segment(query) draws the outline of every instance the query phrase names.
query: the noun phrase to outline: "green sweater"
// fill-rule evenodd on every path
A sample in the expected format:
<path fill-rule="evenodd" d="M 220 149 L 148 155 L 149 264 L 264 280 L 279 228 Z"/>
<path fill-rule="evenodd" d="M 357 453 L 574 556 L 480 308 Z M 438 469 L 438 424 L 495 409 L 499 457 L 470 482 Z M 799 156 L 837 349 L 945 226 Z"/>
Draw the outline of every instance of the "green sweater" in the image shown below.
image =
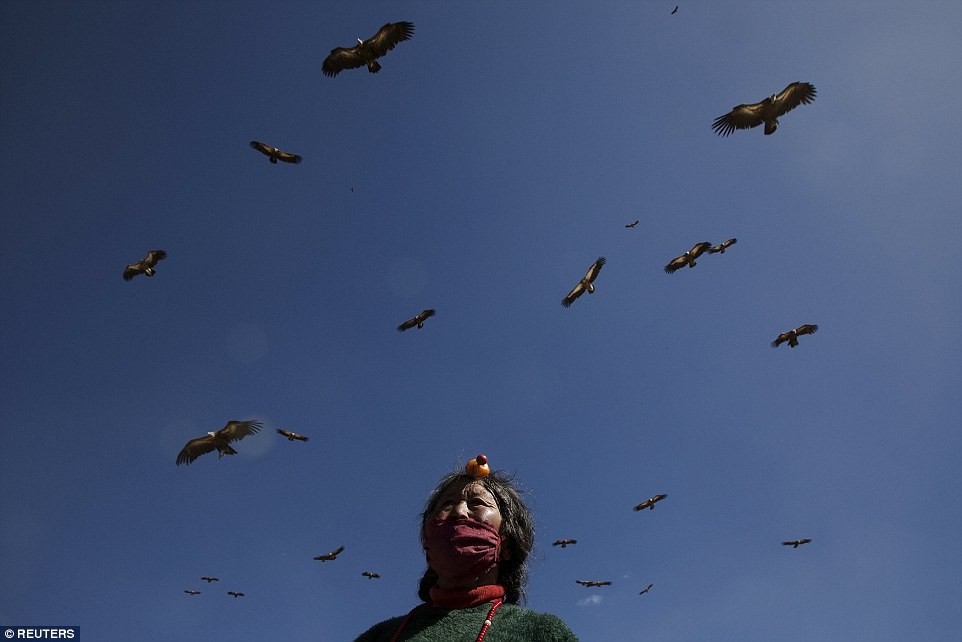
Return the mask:
<path fill-rule="evenodd" d="M 475 642 L 491 605 L 485 603 L 477 606 L 460 609 L 449 609 L 427 606 L 423 606 L 416 611 L 402 631 L 399 640 L 415 642 Z M 503 604 L 496 612 L 485 637 L 485 642 L 577 642 L 577 638 L 561 619 L 551 614 L 538 613 L 513 604 Z M 388 642 L 406 616 L 400 616 L 382 622 L 374 626 L 357 638 L 354 642 Z"/>

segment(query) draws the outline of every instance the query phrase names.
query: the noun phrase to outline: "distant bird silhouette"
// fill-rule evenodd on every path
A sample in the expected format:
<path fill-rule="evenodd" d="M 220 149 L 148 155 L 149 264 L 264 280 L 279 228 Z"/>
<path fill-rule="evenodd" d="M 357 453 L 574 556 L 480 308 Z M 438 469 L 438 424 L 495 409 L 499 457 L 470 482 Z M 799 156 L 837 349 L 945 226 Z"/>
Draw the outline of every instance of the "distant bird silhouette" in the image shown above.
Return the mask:
<path fill-rule="evenodd" d="M 307 442 L 309 438 L 300 434 L 283 429 L 277 428 L 277 433 L 285 437 L 290 441 L 298 440 L 300 441 Z"/>
<path fill-rule="evenodd" d="M 575 580 L 577 583 L 586 587 L 592 587 L 607 586 L 613 583 L 610 581 L 593 581 Z"/>
<path fill-rule="evenodd" d="M 190 440 L 179 453 L 176 460 L 177 465 L 192 463 L 196 458 L 207 453 L 217 450 L 220 458 L 226 455 L 233 455 L 238 453 L 229 444 L 233 442 L 260 431 L 262 424 L 257 421 L 241 421 L 231 420 L 222 428 L 216 432 L 208 432 L 206 436 Z"/>
<path fill-rule="evenodd" d="M 695 245 L 688 251 L 684 254 L 671 260 L 665 267 L 664 270 L 666 273 L 671 274 L 687 265 L 691 269 L 697 264 L 695 260 L 711 247 L 711 242 L 700 242 Z"/>
<path fill-rule="evenodd" d="M 246 596 L 243 592 L 229 591 L 228 590 L 228 595 L 230 595 L 235 598 L 242 597 Z"/>
<path fill-rule="evenodd" d="M 600 271 L 607 261 L 603 256 L 597 259 L 589 268 L 585 275 L 580 281 L 565 297 L 562 301 L 563 307 L 568 307 L 585 292 L 593 294 L 595 290 L 593 283 L 596 279 Z"/>
<path fill-rule="evenodd" d="M 190 596 L 202 594 L 201 593 L 200 591 L 192 590 L 184 590 L 185 593 L 190 595 L 192 595 Z"/>
<path fill-rule="evenodd" d="M 340 546 L 332 552 L 320 555 L 313 558 L 315 560 L 322 561 L 322 562 L 335 560 L 339 554 L 345 550 L 345 546 Z"/>
<path fill-rule="evenodd" d="M 793 348 L 799 344 L 798 337 L 807 334 L 814 334 L 820 327 L 816 324 L 804 324 L 794 329 L 780 334 L 772 343 L 772 347 L 777 347 L 783 343 L 788 342 L 789 346 Z"/>
<path fill-rule="evenodd" d="M 269 160 L 272 164 L 277 164 L 278 160 L 286 163 L 299 164 L 302 162 L 302 157 L 296 154 L 290 153 L 257 141 L 250 141 L 250 147 L 268 156 Z"/>
<path fill-rule="evenodd" d="M 671 14 L 672 15 L 676 14 L 678 12 L 679 6 L 676 5 L 672 11 Z"/>
<path fill-rule="evenodd" d="M 362 572 L 362 576 L 366 577 L 369 579 L 376 579 L 381 577 L 378 573 L 374 572 L 364 571 L 366 572 Z"/>
<path fill-rule="evenodd" d="M 729 113 L 715 119 L 712 128 L 717 134 L 727 137 L 737 129 L 749 129 L 765 123 L 764 135 L 769 135 L 775 132 L 778 126 L 778 118 L 801 104 L 808 104 L 813 102 L 816 96 L 816 90 L 813 84 L 805 82 L 795 82 L 790 84 L 779 93 L 752 104 L 743 104 L 735 106 Z"/>
<path fill-rule="evenodd" d="M 624 226 L 627 228 L 632 228 L 638 225 L 639 224 L 639 220 L 636 220 Z"/>
<path fill-rule="evenodd" d="M 658 494 L 633 507 L 633 511 L 640 511 L 646 508 L 650 510 L 653 510 L 657 502 L 661 501 L 667 497 L 667 494 Z"/>
<path fill-rule="evenodd" d="M 358 45 L 349 48 L 339 47 L 333 49 L 322 64 L 322 71 L 325 76 L 334 77 L 343 70 L 357 68 L 366 65 L 370 73 L 380 72 L 381 66 L 376 59 L 383 56 L 401 42 L 409 39 L 413 36 L 414 26 L 411 22 L 401 21 L 383 25 L 374 36 L 366 40 L 357 39 Z"/>
<path fill-rule="evenodd" d="M 646 594 L 653 586 L 653 582 L 648 585 L 638 594 L 642 595 Z"/>
<path fill-rule="evenodd" d="M 801 545 L 808 543 L 813 540 L 809 538 L 801 538 L 803 539 L 784 541 L 781 543 L 786 546 L 792 546 L 793 548 L 797 548 Z"/>
<path fill-rule="evenodd" d="M 151 250 L 147 253 L 146 257 L 137 263 L 127 265 L 123 273 L 123 280 L 129 281 L 138 275 L 143 274 L 149 277 L 153 277 L 155 273 L 154 268 L 158 262 L 167 257 L 167 252 L 163 250 Z"/>
<path fill-rule="evenodd" d="M 577 540 L 573 539 L 563 539 L 561 540 L 557 540 L 553 542 L 552 546 L 560 546 L 561 548 L 565 548 L 569 545 L 577 544 Z"/>
<path fill-rule="evenodd" d="M 200 579 L 209 583 L 217 581 L 219 581 L 219 578 L 215 577 L 205 576 L 200 578 Z"/>
<path fill-rule="evenodd" d="M 403 332 L 416 326 L 419 329 L 423 328 L 425 320 L 435 315 L 436 311 L 433 309 L 426 309 L 413 318 L 406 321 L 397 327 L 398 332 Z"/>
<path fill-rule="evenodd" d="M 709 254 L 720 253 L 724 253 L 726 249 L 737 242 L 737 238 L 732 238 L 718 245 L 713 246 L 708 249 Z"/>

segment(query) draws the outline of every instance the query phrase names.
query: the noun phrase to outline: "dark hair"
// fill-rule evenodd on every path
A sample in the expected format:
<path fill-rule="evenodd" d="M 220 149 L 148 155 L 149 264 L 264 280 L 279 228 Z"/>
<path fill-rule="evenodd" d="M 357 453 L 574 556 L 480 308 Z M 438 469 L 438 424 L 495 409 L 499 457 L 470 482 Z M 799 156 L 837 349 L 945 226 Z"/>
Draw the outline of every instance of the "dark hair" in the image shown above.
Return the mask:
<path fill-rule="evenodd" d="M 488 475 L 477 480 L 463 473 L 450 473 L 443 477 L 428 497 L 424 510 L 421 514 L 421 530 L 422 534 L 427 519 L 436 511 L 438 498 L 453 485 L 477 481 L 495 498 L 502 520 L 500 532 L 505 537 L 504 549 L 509 558 L 500 561 L 498 567 L 498 583 L 506 587 L 505 602 L 516 604 L 525 600 L 524 588 L 527 580 L 527 559 L 534 546 L 534 526 L 531 513 L 520 496 L 524 491 L 516 487 L 511 476 L 501 471 L 493 471 Z M 437 584 L 438 576 L 429 565 L 419 583 L 418 595 L 425 603 L 430 601 L 429 590 Z"/>

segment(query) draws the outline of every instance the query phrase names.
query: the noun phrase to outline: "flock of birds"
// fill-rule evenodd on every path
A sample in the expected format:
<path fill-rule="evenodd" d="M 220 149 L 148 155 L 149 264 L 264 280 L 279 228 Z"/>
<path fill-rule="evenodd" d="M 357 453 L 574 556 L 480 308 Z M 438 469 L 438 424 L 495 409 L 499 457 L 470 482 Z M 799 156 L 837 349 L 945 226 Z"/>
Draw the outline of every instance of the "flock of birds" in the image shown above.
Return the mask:
<path fill-rule="evenodd" d="M 711 127 L 719 136 L 728 136 L 737 130 L 753 128 L 764 125 L 764 135 L 772 135 L 779 126 L 779 118 L 800 105 L 813 102 L 816 95 L 815 86 L 805 82 L 793 82 L 780 92 L 755 103 L 737 105 L 729 112 L 715 119 Z M 400 43 L 413 37 L 413 23 L 402 21 L 383 25 L 374 36 L 366 40 L 358 39 L 355 46 L 334 48 L 322 63 L 322 74 L 333 78 L 343 71 L 363 67 L 376 74 L 382 69 L 378 60 Z M 188 441 L 176 457 L 176 465 L 190 464 L 203 455 L 217 450 L 219 458 L 238 453 L 230 444 L 258 433 L 264 426 L 257 420 L 230 420 L 224 427 Z M 665 265 L 664 272 L 671 274 L 685 267 L 694 268 L 702 254 L 724 254 L 738 239 L 732 238 L 717 245 L 701 241 L 683 254 L 672 259 Z M 592 263 L 585 274 L 562 300 L 562 305 L 567 308 L 585 293 L 595 293 L 595 282 L 607 260 L 602 256 Z M 127 265 L 123 272 L 123 280 L 128 281 L 140 275 L 155 277 L 157 264 L 168 256 L 164 249 L 150 250 L 140 262 Z M 270 163 L 301 164 L 301 156 L 258 141 L 250 141 L 250 147 L 268 157 Z M 798 336 L 816 333 L 817 324 L 804 324 L 779 334 L 772 344 L 774 348 L 786 343 L 793 348 L 798 346 Z M 399 333 L 412 328 L 423 329 L 426 320 L 436 315 L 435 309 L 427 309 L 397 326 Z M 658 494 L 635 506 L 634 511 L 653 510 L 656 504 L 666 498 L 668 494 Z M 290 441 L 308 442 L 308 437 L 278 427 L 277 433 Z M 345 550 L 343 545 L 330 552 L 316 556 L 315 560 L 322 562 L 334 561 Z M 579 580 L 578 584 L 587 587 L 611 586 L 611 580 Z M 807 538 L 781 542 L 786 546 L 798 547 L 813 540 Z M 578 542 L 574 539 L 559 539 L 552 544 L 563 549 Z M 365 570 L 361 575 L 369 579 L 378 579 L 380 574 Z M 220 580 L 216 577 L 205 576 L 200 579 L 210 583 Z M 236 598 L 245 596 L 242 592 L 228 591 L 228 595 Z M 199 590 L 187 589 L 185 593 L 192 596 L 202 594 Z M 647 594 L 654 584 L 648 584 L 639 594 Z M 625 228 L 635 228 L 639 220 L 625 224 Z M 678 11 L 677 5 L 671 14 Z"/>
<path fill-rule="evenodd" d="M 647 509 L 648 511 L 654 510 L 656 504 L 668 497 L 668 493 L 661 493 L 653 496 L 634 506 L 633 510 L 637 512 Z M 593 587 L 610 586 L 614 583 L 610 580 L 583 580 L 579 579 L 574 581 L 579 585 L 590 588 Z M 801 545 L 812 542 L 812 538 L 800 538 L 802 539 L 782 541 L 782 545 L 797 548 Z M 552 543 L 552 545 L 564 549 L 571 545 L 577 544 L 577 539 L 558 539 Z M 653 587 L 653 583 L 650 583 L 638 593 L 645 596 Z"/>

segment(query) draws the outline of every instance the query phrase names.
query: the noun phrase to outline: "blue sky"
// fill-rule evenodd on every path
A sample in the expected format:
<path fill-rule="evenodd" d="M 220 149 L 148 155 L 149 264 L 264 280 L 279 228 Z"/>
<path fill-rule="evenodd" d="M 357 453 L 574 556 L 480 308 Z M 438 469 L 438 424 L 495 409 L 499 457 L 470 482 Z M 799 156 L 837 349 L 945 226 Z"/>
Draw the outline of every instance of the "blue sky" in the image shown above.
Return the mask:
<path fill-rule="evenodd" d="M 528 591 L 530 608 L 558 614 L 582 640 L 957 640 L 962 633 L 962 550 L 954 542 L 962 527 L 959 346 L 962 218 L 960 87 L 962 5 L 950 2 L 685 2 L 670 16 L 674 2 L 8 2 L 0 3 L 0 288 L 0 625 L 79 625 L 85 640 L 349 640 L 376 622 L 412 608 L 423 563 L 416 516 L 437 479 L 481 451 L 529 489 L 538 532 Z M 814 83 L 818 99 L 787 114 L 772 137 L 754 129 L 719 138 L 709 125 L 736 104 L 760 100 L 794 81 Z M 387 55 L 377 76 L 359 68 L 329 79 L 320 73 L 326 54 L 399 19 L 415 23 L 415 36 Z M 236 444 L 239 456 L 174 466 L 181 446 L 232 419 L 260 419 L 265 431 Z M 661 268 L 698 241 L 739 243 L 670 276 Z M 594 293 L 562 309 L 561 300 L 599 255 L 608 258 Z M 122 268 L 156 247 L 169 252 L 153 279 L 121 280 Z M 273 165 L 247 145 L 254 139 L 303 155 L 302 165 Z M 821 326 L 795 349 L 769 347 L 776 334 L 806 322 Z M 394 327 L 427 307 L 438 311 L 423 330 L 399 334 Z M 635 514 L 630 507 L 661 491 L 670 495 L 654 511 Z M 278 426 L 310 436 L 307 444 L 282 440 Z M 334 563 L 311 560 L 341 545 L 346 551 Z M 611 587 L 584 589 L 575 579 L 612 580 Z M 801 536 L 814 542 L 795 551 L 779 544 Z M 579 539 L 564 551 L 549 546 L 557 538 Z"/>

